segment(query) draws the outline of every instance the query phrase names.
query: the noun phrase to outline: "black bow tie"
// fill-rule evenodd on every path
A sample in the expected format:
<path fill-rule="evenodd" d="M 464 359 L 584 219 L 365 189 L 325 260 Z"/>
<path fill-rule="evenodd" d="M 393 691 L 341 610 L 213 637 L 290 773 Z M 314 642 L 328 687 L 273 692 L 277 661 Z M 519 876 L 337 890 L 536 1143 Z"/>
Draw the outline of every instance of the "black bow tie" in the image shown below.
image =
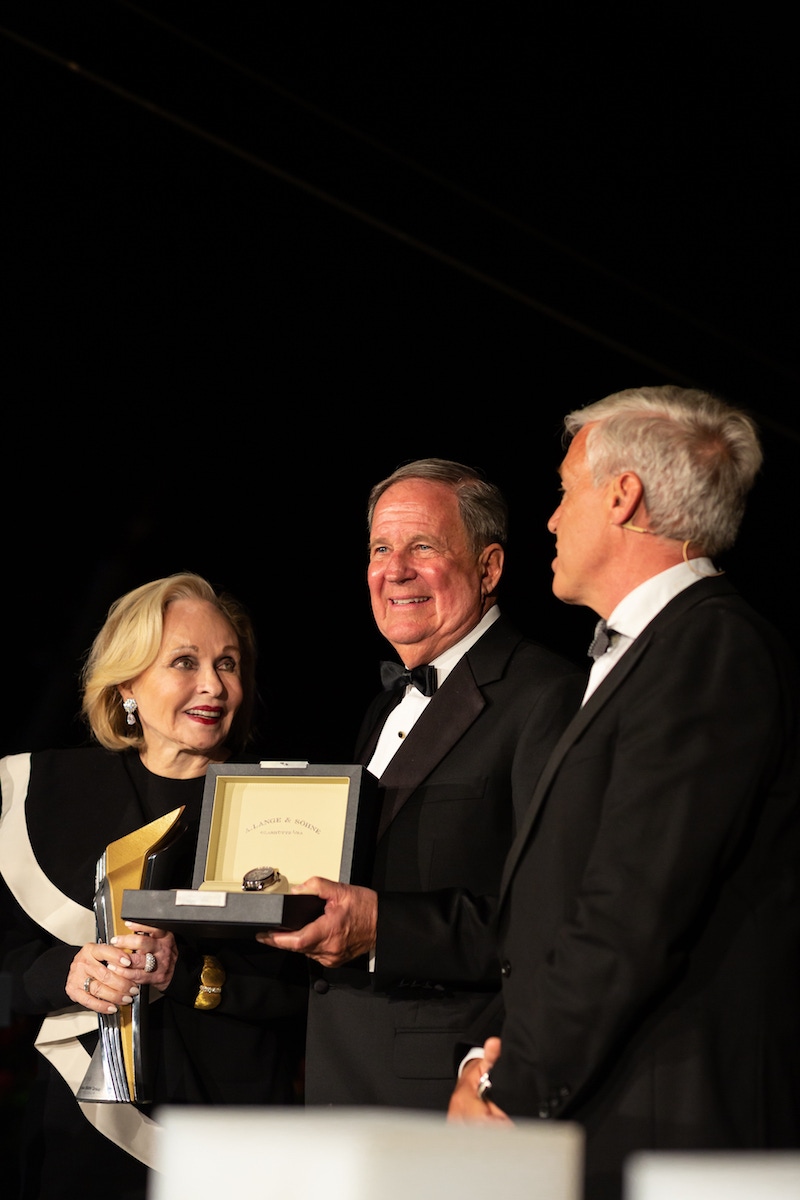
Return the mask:
<path fill-rule="evenodd" d="M 595 626 L 594 637 L 587 652 L 594 660 L 602 657 L 613 644 L 615 639 L 619 636 L 616 630 L 608 628 L 605 619 L 600 619 Z"/>
<path fill-rule="evenodd" d="M 392 661 L 383 661 L 381 665 L 381 679 L 384 689 L 391 690 L 409 685 L 414 686 L 425 696 L 432 696 L 437 688 L 437 672 L 435 667 L 430 665 L 422 665 L 409 670 L 405 668 L 400 664 Z"/>

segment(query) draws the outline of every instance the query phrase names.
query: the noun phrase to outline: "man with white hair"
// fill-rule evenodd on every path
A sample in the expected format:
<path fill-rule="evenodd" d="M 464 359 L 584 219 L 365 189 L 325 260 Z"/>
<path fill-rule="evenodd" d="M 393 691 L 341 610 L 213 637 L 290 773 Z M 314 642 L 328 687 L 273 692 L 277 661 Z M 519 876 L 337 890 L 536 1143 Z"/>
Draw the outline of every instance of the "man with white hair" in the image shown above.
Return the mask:
<path fill-rule="evenodd" d="M 564 422 L 571 441 L 560 470 L 563 495 L 548 524 L 556 539 L 553 592 L 567 603 L 587 605 L 601 617 L 591 651 L 594 661 L 584 700 L 544 769 L 503 871 L 498 922 L 504 1000 L 474 1030 L 475 1057 L 464 1064 L 450 1103 L 450 1120 L 565 1119 L 586 1128 L 586 1200 L 620 1197 L 624 1159 L 635 1150 L 800 1147 L 800 833 L 798 827 L 798 729 L 794 671 L 781 638 L 743 600 L 713 560 L 732 545 L 762 458 L 755 426 L 748 416 L 706 393 L 669 386 L 626 390 L 570 414 Z"/>

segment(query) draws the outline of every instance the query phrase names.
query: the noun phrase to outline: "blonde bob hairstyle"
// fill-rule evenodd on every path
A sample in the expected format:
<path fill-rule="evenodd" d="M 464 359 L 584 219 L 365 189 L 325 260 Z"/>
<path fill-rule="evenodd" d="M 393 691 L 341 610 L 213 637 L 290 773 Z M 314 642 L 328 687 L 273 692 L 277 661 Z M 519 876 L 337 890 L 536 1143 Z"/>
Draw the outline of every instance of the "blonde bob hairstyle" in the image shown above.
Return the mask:
<path fill-rule="evenodd" d="M 128 726 L 118 687 L 139 675 L 155 661 L 161 645 L 164 615 L 169 603 L 178 600 L 200 600 L 209 602 L 227 619 L 238 638 L 243 699 L 233 721 L 228 741 L 231 751 L 240 751 L 249 740 L 255 700 L 255 638 L 250 618 L 241 604 L 230 595 L 217 592 L 204 578 L 192 573 L 179 573 L 138 586 L 111 604 L 105 623 L 93 642 L 82 672 L 82 714 L 97 741 L 107 749 L 118 751 L 145 745 L 139 724 Z"/>

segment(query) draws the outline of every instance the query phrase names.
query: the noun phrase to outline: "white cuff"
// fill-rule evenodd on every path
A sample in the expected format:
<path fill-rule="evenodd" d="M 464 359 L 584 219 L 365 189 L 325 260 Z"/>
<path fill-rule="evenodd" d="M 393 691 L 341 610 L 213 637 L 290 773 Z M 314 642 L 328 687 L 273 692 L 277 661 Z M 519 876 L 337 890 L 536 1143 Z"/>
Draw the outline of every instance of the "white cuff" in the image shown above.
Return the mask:
<path fill-rule="evenodd" d="M 458 1069 L 458 1078 L 460 1078 L 464 1068 L 468 1062 L 476 1058 L 481 1059 L 483 1058 L 483 1047 L 473 1047 L 464 1057 L 461 1062 Z"/>

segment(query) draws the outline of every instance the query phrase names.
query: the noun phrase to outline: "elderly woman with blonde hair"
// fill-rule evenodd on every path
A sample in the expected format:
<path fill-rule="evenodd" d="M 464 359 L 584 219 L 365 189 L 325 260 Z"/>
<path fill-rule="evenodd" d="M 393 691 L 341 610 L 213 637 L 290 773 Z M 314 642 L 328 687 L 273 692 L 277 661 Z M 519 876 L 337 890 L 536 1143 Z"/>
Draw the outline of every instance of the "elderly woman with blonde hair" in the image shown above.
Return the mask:
<path fill-rule="evenodd" d="M 101 1177 L 119 1199 L 142 1200 L 159 1130 L 153 1115 L 159 1103 L 286 1104 L 295 1103 L 308 981 L 289 956 L 258 945 L 213 944 L 214 965 L 224 982 L 210 1004 L 204 975 L 209 947 L 140 925 L 108 944 L 97 942 L 93 905 L 96 863 L 109 844 L 181 808 L 186 829 L 169 887 L 189 887 L 206 767 L 242 755 L 249 738 L 255 695 L 255 638 L 244 607 L 196 574 L 182 573 L 142 585 L 115 601 L 93 643 L 82 673 L 82 707 L 94 744 L 81 748 L 12 755 L 0 761 L 3 806 L 0 824 L 0 901 L 2 969 L 12 975 L 12 1010 L 21 1016 L 45 1018 L 37 1039 L 39 1070 L 26 1110 L 22 1142 L 21 1197 L 54 1200 L 73 1196 Z M 78 1102 L 77 1095 L 98 1037 L 98 1014 L 112 1014 L 131 1004 L 144 983 L 160 1001 L 148 1005 L 148 1039 L 152 1053 L 151 1104 Z"/>

